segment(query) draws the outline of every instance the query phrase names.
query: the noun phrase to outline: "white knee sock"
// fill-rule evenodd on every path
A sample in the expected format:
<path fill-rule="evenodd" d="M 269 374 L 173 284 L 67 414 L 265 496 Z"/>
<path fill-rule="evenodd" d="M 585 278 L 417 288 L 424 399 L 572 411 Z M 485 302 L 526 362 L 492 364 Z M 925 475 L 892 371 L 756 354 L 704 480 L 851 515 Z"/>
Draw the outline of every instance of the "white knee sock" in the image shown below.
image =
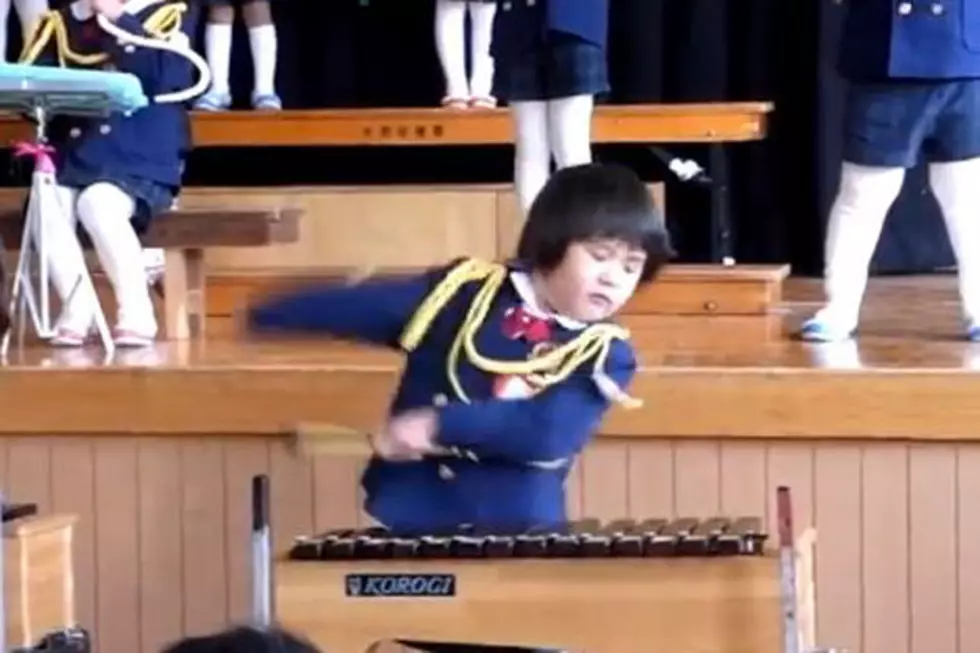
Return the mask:
<path fill-rule="evenodd" d="M 554 156 L 557 169 L 591 162 L 591 128 L 594 100 L 593 95 L 581 95 L 548 101 L 548 131 L 551 152 Z"/>
<path fill-rule="evenodd" d="M 549 146 L 549 132 L 547 103 L 542 101 L 516 102 L 511 104 L 511 110 L 515 124 L 515 189 L 521 209 L 526 214 L 550 175 L 551 154 Z"/>
<path fill-rule="evenodd" d="M 230 61 L 232 42 L 232 24 L 213 23 L 208 22 L 205 29 L 205 49 L 206 57 L 212 76 L 211 86 L 209 92 L 216 95 L 229 94 Z"/>
<path fill-rule="evenodd" d="M 444 74 L 446 88 L 445 93 L 446 97 L 461 99 L 469 99 L 470 91 L 467 81 L 465 54 L 465 21 L 466 3 L 458 0 L 437 0 L 435 14 L 435 37 L 437 54 Z"/>
<path fill-rule="evenodd" d="M 490 54 L 494 18 L 496 11 L 496 2 L 470 2 L 468 6 L 471 20 L 471 58 L 470 93 L 477 98 L 487 98 L 491 96 L 493 83 L 494 69 L 494 61 Z"/>
<path fill-rule="evenodd" d="M 113 287 L 119 308 L 118 321 L 120 328 L 135 331 L 142 335 L 155 336 L 157 327 L 143 264 L 142 249 L 131 222 L 135 207 L 134 199 L 111 183 L 99 182 L 88 187 L 79 194 L 77 201 L 77 211 L 79 220 L 90 236 L 103 268 Z"/>
<path fill-rule="evenodd" d="M 960 292 L 964 315 L 971 322 L 980 321 L 980 157 L 968 160 L 948 163 L 934 163 L 929 166 L 930 185 L 940 207 L 953 250 L 957 260 Z"/>
<path fill-rule="evenodd" d="M 253 93 L 258 96 L 275 95 L 275 77 L 277 61 L 277 32 L 273 23 L 249 28 L 249 39 L 253 63 L 254 81 Z"/>
<path fill-rule="evenodd" d="M 75 203 L 77 194 L 72 188 L 58 186 L 55 202 L 44 206 L 45 214 L 41 222 L 44 255 L 48 263 L 50 280 L 62 304 L 62 311 L 58 321 L 59 326 L 84 335 L 90 326 L 97 298 L 83 287 L 80 281 L 86 265 L 76 234 L 77 216 Z"/>
<path fill-rule="evenodd" d="M 838 329 L 851 330 L 857 326 L 861 304 L 867 283 L 869 267 L 888 211 L 900 192 L 905 174 L 903 168 L 884 168 L 863 166 L 845 162 L 842 166 L 840 187 L 830 214 L 825 243 L 825 288 L 828 304 L 820 313 L 820 318 L 832 322 Z"/>

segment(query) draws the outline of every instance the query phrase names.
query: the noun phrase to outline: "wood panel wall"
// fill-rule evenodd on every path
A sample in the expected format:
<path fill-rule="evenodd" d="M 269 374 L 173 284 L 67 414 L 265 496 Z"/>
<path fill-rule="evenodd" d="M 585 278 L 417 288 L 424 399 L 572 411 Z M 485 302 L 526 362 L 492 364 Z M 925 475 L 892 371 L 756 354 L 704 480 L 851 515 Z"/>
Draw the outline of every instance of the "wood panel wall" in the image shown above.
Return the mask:
<path fill-rule="evenodd" d="M 181 199 L 181 208 L 248 207 L 293 207 L 304 209 L 299 243 L 261 248 L 235 249 L 213 249 L 206 254 L 209 271 L 238 273 L 258 269 L 266 271 L 321 268 L 327 265 L 347 267 L 365 266 L 412 267 L 425 266 L 465 255 L 491 259 L 511 255 L 523 222 L 511 185 L 491 184 L 430 185 L 405 186 L 209 188 L 187 188 Z M 664 187 L 660 183 L 649 185 L 657 205 L 664 208 Z"/>
<path fill-rule="evenodd" d="M 793 487 L 798 529 L 812 523 L 817 529 L 817 582 L 820 643 L 858 653 L 974 653 L 980 645 L 980 444 L 936 444 L 732 442 L 603 438 L 584 455 L 569 484 L 569 504 L 574 515 L 603 517 L 761 514 L 773 528 L 774 488 L 783 483 Z M 151 653 L 179 635 L 204 632 L 249 617 L 249 478 L 260 471 L 271 474 L 276 545 L 283 547 L 291 536 L 367 522 L 358 507 L 358 461 L 345 460 L 298 461 L 277 443 L 259 439 L 183 437 L 0 438 L 0 470 L 6 495 L 16 501 L 37 501 L 45 511 L 75 512 L 81 516 L 76 548 L 79 612 L 85 624 L 95 632 L 99 653 Z"/>

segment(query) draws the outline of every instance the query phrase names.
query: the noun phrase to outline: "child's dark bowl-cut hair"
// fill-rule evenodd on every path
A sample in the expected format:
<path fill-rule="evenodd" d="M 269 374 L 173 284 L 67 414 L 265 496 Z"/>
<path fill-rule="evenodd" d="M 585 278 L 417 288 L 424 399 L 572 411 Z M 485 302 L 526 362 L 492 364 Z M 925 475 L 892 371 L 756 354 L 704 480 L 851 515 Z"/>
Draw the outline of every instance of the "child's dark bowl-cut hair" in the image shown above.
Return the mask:
<path fill-rule="evenodd" d="M 532 268 L 549 271 L 560 265 L 571 243 L 609 238 L 625 242 L 644 251 L 648 257 L 640 278 L 641 284 L 653 280 L 662 268 L 674 255 L 662 214 L 655 204 L 648 188 L 631 169 L 617 164 L 590 163 L 561 169 L 553 174 L 533 202 L 522 231 L 517 250 L 517 259 Z"/>
<path fill-rule="evenodd" d="M 279 628 L 259 629 L 246 626 L 239 626 L 209 635 L 188 637 L 171 644 L 164 649 L 162 653 L 322 653 L 316 646 L 297 635 Z"/>

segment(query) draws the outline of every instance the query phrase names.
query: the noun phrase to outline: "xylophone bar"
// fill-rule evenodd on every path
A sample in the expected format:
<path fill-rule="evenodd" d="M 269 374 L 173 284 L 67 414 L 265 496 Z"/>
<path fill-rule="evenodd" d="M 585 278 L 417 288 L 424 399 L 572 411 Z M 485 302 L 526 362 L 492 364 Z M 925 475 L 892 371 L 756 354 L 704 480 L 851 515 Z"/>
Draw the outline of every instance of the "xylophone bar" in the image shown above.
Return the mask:
<path fill-rule="evenodd" d="M 762 531 L 762 519 L 755 517 L 726 518 L 718 517 L 710 519 L 681 518 L 673 520 L 653 519 L 637 522 L 629 519 L 617 520 L 604 525 L 599 520 L 588 519 L 555 526 L 545 526 L 519 531 L 496 530 L 492 532 L 463 527 L 450 531 L 425 535 L 405 534 L 378 527 L 361 530 L 334 530 L 317 536 L 296 538 L 289 554 L 292 560 L 363 560 L 429 558 L 554 558 L 728 556 L 761 555 L 767 535 Z"/>

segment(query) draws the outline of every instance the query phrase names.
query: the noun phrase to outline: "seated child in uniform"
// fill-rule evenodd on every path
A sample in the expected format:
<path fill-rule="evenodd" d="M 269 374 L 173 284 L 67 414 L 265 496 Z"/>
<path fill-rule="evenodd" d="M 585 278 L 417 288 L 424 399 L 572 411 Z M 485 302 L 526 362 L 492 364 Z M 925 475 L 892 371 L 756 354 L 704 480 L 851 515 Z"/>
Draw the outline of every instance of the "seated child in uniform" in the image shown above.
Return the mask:
<path fill-rule="evenodd" d="M 247 627 L 238 627 L 215 634 L 182 639 L 166 647 L 162 653 L 321 653 L 315 646 L 288 632 L 278 629 L 259 629 Z"/>
<path fill-rule="evenodd" d="M 51 139 L 57 150 L 59 203 L 72 231 L 49 224 L 43 235 L 54 286 L 65 304 L 57 322 L 53 345 L 80 347 L 92 332 L 97 299 L 75 288 L 84 262 L 67 238 L 79 222 L 88 234 L 117 299 L 118 313 L 113 336 L 118 345 L 139 347 L 151 344 L 157 331 L 138 234 L 154 216 L 169 209 L 180 187 L 183 159 L 189 147 L 189 122 L 186 107 L 179 103 L 154 103 L 153 97 L 189 88 L 194 82 L 191 62 L 179 54 L 121 43 L 96 23 L 95 14 L 102 14 L 125 31 L 139 36 L 187 42 L 194 26 L 185 14 L 187 5 L 171 0 L 79 0 L 44 15 L 24 48 L 20 63 L 122 71 L 138 77 L 151 104 L 129 115 L 115 114 L 106 119 L 58 118 L 52 125 Z"/>
<path fill-rule="evenodd" d="M 651 282 L 672 254 L 667 230 L 647 188 L 632 171 L 615 165 L 587 164 L 562 169 L 552 176 L 533 203 L 519 241 L 516 259 L 505 265 L 463 259 L 414 276 L 372 278 L 355 285 L 329 285 L 275 298 L 250 310 L 248 320 L 252 333 L 293 332 L 319 333 L 401 349 L 408 357 L 386 426 L 372 436 L 375 452 L 364 473 L 365 509 L 379 524 L 399 532 L 424 535 L 467 524 L 485 532 L 506 532 L 566 522 L 565 481 L 574 458 L 586 446 L 612 403 L 633 401 L 626 392 L 638 366 L 628 333 L 611 320 L 640 285 Z"/>

